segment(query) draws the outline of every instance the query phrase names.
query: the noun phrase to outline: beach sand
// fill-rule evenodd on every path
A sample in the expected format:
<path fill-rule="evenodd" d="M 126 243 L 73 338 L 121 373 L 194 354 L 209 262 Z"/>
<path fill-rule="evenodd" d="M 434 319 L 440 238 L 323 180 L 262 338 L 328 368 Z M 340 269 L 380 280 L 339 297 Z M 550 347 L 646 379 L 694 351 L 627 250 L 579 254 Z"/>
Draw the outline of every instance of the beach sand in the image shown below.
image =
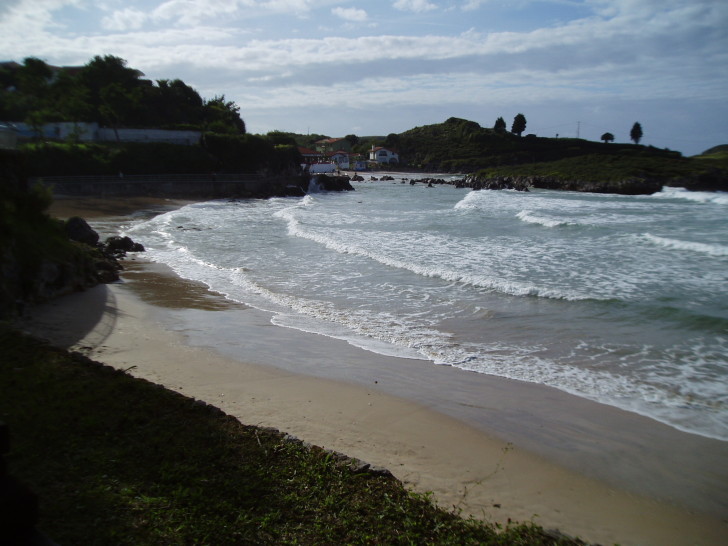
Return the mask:
<path fill-rule="evenodd" d="M 83 352 L 92 358 L 212 404 L 248 424 L 274 427 L 307 441 L 388 469 L 415 491 L 432 491 L 438 504 L 490 521 L 530 521 L 594 543 L 632 545 L 725 544 L 728 533 L 728 444 L 680 432 L 646 418 L 574 397 L 550 388 L 460 371 L 422 361 L 392 358 L 363 351 L 344 342 L 273 325 L 269 314 L 226 300 L 200 284 L 178 278 L 166 267 L 146 262 L 141 257 L 126 262 L 122 282 L 77 293 L 29 310 L 23 328 L 60 346 Z M 89 205 L 63 199 L 52 212 L 61 218 L 77 214 Z M 128 213 L 107 202 L 98 214 L 85 213 L 88 219 Z M 145 203 L 146 208 L 174 206 L 171 202 Z"/>

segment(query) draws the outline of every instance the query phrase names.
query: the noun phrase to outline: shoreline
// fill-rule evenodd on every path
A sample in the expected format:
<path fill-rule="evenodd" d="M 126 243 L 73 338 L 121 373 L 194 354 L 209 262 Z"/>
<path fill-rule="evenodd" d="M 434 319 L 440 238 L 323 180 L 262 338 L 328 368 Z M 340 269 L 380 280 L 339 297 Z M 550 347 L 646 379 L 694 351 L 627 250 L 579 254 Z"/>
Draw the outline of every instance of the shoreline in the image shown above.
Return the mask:
<path fill-rule="evenodd" d="M 463 513 L 491 521 L 526 520 L 590 541 L 627 544 L 719 544 L 727 531 L 726 513 L 719 504 L 696 513 L 699 495 L 712 477 L 716 491 L 727 483 L 720 466 L 727 449 L 715 449 L 721 442 L 700 439 L 639 416 L 577 398 L 546 387 L 484 376 L 418 361 L 381 357 L 332 339 L 272 325 L 268 315 L 210 293 L 203 285 L 181 279 L 163 266 L 146 262 L 142 259 L 125 261 L 124 282 L 76 294 L 34 310 L 34 329 L 57 344 L 80 349 L 90 357 L 145 378 L 219 407 L 247 424 L 273 427 L 312 443 L 385 467 L 417 492 L 432 491 L 442 507 L 463 509 Z M 232 323 L 243 336 L 237 346 L 220 347 L 208 329 L 222 329 Z M 686 509 L 681 493 L 702 468 L 703 477 Z M 673 498 L 658 491 L 664 480 L 672 481 Z M 630 492 L 622 484 L 636 482 Z"/>

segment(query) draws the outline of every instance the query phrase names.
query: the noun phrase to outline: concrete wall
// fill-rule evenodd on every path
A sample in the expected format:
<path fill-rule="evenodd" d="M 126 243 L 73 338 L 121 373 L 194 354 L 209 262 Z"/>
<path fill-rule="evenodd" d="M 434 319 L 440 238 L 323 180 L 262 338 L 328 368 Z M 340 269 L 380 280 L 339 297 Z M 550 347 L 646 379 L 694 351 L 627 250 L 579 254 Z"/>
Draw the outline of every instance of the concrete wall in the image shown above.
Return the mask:
<path fill-rule="evenodd" d="M 0 148 L 5 149 L 17 149 L 17 134 L 15 130 L 9 127 L 5 126 L 0 126 Z"/>
<path fill-rule="evenodd" d="M 96 123 L 53 122 L 44 124 L 42 128 L 43 137 L 48 139 L 65 140 L 74 135 L 81 141 L 86 142 L 100 141 L 105 142 L 117 142 L 117 132 L 112 128 L 102 128 Z M 201 137 L 201 131 L 183 130 L 141 129 L 118 128 L 118 140 L 124 142 L 139 142 L 143 143 L 158 142 L 187 145 L 197 145 Z M 12 124 L 17 128 L 18 137 L 28 139 L 40 137 L 31 126 L 25 123 L 20 122 Z"/>
<path fill-rule="evenodd" d="M 39 177 L 31 180 L 31 183 L 40 183 L 51 187 L 55 196 L 148 196 L 178 198 L 211 198 L 263 196 L 276 191 L 279 186 L 285 187 L 291 181 L 266 178 L 255 174 L 187 174 L 183 175 L 132 175 Z"/>
<path fill-rule="evenodd" d="M 98 128 L 97 140 L 112 142 L 117 140 L 117 131 L 118 133 L 118 140 L 125 142 L 139 142 L 143 143 L 152 142 L 161 142 L 174 144 L 191 145 L 195 145 L 199 143 L 201 136 L 201 131 L 184 130 L 140 129 L 134 129 L 120 128 L 116 131 L 111 128 Z"/>

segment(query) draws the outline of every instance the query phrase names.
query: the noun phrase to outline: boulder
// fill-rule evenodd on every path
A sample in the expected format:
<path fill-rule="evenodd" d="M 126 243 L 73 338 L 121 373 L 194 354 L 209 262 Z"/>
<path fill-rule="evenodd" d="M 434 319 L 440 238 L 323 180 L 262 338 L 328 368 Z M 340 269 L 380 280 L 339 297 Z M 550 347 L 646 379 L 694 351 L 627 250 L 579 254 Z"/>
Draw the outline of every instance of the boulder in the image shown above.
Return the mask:
<path fill-rule="evenodd" d="M 105 250 L 115 256 L 120 254 L 123 256 L 127 252 L 141 252 L 145 251 L 144 247 L 142 244 L 134 242 L 130 237 L 126 236 L 123 237 L 119 236 L 112 236 L 107 238 L 105 245 Z"/>
<path fill-rule="evenodd" d="M 320 188 L 326 191 L 352 191 L 355 189 L 350 185 L 350 180 L 348 176 L 336 176 L 318 175 L 316 178 Z"/>
<path fill-rule="evenodd" d="M 68 219 L 65 224 L 66 235 L 72 240 L 90 245 L 91 246 L 96 246 L 99 240 L 99 236 L 97 232 L 95 232 L 83 218 L 75 216 Z"/>

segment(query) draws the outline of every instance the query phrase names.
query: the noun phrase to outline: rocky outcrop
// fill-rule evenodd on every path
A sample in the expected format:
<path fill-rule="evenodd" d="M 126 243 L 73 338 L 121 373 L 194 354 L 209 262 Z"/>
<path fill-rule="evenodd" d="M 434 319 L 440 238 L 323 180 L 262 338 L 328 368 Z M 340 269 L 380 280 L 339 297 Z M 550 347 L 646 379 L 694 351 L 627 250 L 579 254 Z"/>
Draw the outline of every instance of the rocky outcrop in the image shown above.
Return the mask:
<path fill-rule="evenodd" d="M 460 179 L 446 180 L 439 178 L 426 178 L 409 180 L 410 185 L 421 183 L 430 187 L 443 184 L 453 185 L 457 188 L 469 188 L 475 190 L 504 190 L 529 191 L 529 188 L 537 188 L 583 192 L 624 194 L 633 195 L 651 194 L 660 191 L 663 185 L 661 181 L 650 179 L 635 178 L 613 181 L 564 180 L 553 177 L 531 176 L 507 176 L 487 177 L 475 175 L 471 175 Z"/>
<path fill-rule="evenodd" d="M 530 177 L 531 187 L 539 188 L 582 192 L 601 193 L 608 193 L 628 195 L 649 195 L 660 191 L 663 185 L 662 181 L 651 179 L 633 178 L 620 180 L 606 181 L 574 180 L 564 180 L 547 177 Z"/>
<path fill-rule="evenodd" d="M 728 178 L 723 170 L 714 169 L 710 171 L 687 177 L 674 178 L 668 181 L 665 185 L 675 187 L 680 187 L 685 188 L 691 191 L 728 191 Z"/>
<path fill-rule="evenodd" d="M 487 189 L 490 190 L 498 190 L 509 189 L 519 191 L 528 191 L 528 188 L 532 185 L 530 177 L 512 176 L 505 176 L 488 178 L 475 176 L 468 176 L 459 187 L 468 187 L 477 190 Z"/>
<path fill-rule="evenodd" d="M 460 187 L 468 187 L 475 190 L 488 189 L 492 190 L 507 189 L 519 191 L 526 191 L 530 188 L 537 188 L 580 192 L 607 193 L 630 195 L 642 195 L 656 193 L 662 188 L 663 184 L 660 180 L 636 178 L 608 181 L 576 180 L 567 180 L 554 177 L 538 176 L 508 176 L 490 177 L 468 176 Z"/>
<path fill-rule="evenodd" d="M 65 229 L 68 239 L 92 246 L 96 246 L 99 240 L 99 236 L 88 224 L 84 219 L 76 216 L 68 219 L 65 224 Z"/>
<path fill-rule="evenodd" d="M 119 236 L 110 236 L 106 241 L 102 249 L 105 254 L 114 256 L 116 258 L 124 258 L 127 252 L 144 252 L 145 248 L 142 244 L 134 242 L 130 237 L 126 236 L 123 237 Z"/>
<path fill-rule="evenodd" d="M 41 253 L 37 250 L 45 246 L 31 241 L 22 244 L 18 241 L 4 250 L 0 260 L 0 316 L 13 316 L 19 314 L 26 303 L 46 301 L 102 283 L 114 282 L 119 279 L 119 272 L 122 268 L 119 260 L 126 256 L 127 252 L 139 252 L 144 250 L 143 246 L 128 237 L 112 236 L 103 243 L 99 243 L 99 235 L 82 218 L 74 217 L 65 223 L 63 229 L 71 242 L 66 250 Z"/>
<path fill-rule="evenodd" d="M 354 189 L 350 182 L 351 179 L 347 176 L 330 176 L 323 174 L 315 175 L 316 183 L 320 189 L 327 191 L 354 191 Z"/>

